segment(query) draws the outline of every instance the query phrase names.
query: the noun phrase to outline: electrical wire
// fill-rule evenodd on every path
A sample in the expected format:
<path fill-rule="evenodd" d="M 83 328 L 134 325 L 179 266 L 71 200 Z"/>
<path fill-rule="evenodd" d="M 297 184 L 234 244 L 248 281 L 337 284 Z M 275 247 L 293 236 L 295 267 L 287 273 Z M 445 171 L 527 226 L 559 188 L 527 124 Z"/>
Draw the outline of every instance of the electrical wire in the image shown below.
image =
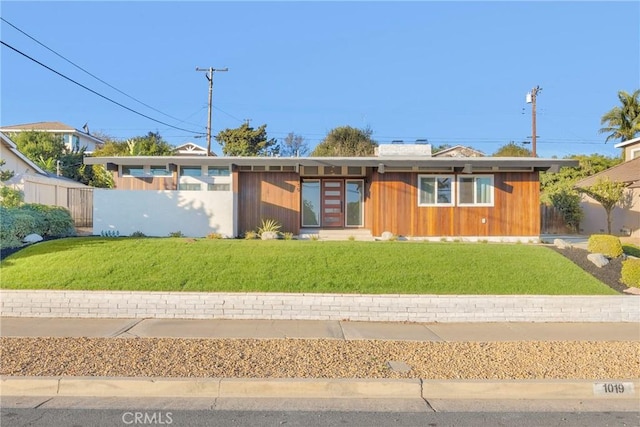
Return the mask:
<path fill-rule="evenodd" d="M 148 116 L 122 104 L 106 96 L 101 94 L 90 88 L 76 81 L 57 71 L 35 59 L 1 40 L 0 41 L 1 44 L 30 60 L 52 72 L 65 79 L 77 85 L 90 92 L 131 112 L 147 119 L 174 129 L 196 134 L 200 135 L 204 135 L 205 133 L 175 126 Z"/>
<path fill-rule="evenodd" d="M 184 120 L 175 117 L 165 113 L 126 93 L 93 74 L 44 44 L 2 17 L 0 17 L 1 20 L 12 27 L 16 30 L 51 52 L 95 79 L 125 96 L 152 110 L 181 123 L 183 122 L 189 124 L 198 126 L 197 124 L 189 123 Z"/>

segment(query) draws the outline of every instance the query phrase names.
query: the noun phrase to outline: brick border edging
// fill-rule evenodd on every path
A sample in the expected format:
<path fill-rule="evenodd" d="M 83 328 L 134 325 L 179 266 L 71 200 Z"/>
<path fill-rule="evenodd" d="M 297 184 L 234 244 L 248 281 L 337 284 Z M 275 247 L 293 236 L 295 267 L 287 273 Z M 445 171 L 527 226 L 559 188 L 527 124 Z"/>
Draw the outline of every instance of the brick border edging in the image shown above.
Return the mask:
<path fill-rule="evenodd" d="M 535 296 L 419 295 L 373 295 L 266 293 L 219 293 L 96 291 L 6 290 L 0 290 L 0 316 L 7 317 L 135 318 L 228 319 L 385 321 L 436 322 L 640 322 L 640 296 Z"/>

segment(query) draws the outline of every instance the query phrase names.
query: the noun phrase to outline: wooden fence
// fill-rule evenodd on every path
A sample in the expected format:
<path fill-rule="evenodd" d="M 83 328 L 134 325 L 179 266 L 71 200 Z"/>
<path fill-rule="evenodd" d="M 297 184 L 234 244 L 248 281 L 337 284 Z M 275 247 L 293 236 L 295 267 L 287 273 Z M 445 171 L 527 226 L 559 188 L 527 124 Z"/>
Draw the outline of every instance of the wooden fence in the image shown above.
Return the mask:
<path fill-rule="evenodd" d="M 541 221 L 540 234 L 573 234 L 574 232 L 566 223 L 561 212 L 553 206 L 542 204 L 540 206 L 540 219 Z"/>
<path fill-rule="evenodd" d="M 93 227 L 93 188 L 67 188 L 67 208 L 70 212 L 76 227 Z"/>

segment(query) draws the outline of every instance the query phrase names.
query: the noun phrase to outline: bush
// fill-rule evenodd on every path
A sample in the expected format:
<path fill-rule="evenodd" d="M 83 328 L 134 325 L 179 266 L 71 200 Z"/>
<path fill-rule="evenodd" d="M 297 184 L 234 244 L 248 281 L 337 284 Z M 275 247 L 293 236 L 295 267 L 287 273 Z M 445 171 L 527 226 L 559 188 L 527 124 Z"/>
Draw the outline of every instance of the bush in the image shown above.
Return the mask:
<path fill-rule="evenodd" d="M 622 246 L 625 254 L 639 258 L 640 258 L 640 247 L 637 246 L 632 244 L 627 244 Z"/>
<path fill-rule="evenodd" d="M 254 231 L 246 231 L 244 235 L 244 238 L 247 240 L 252 240 L 257 238 L 258 236 L 258 234 Z"/>
<path fill-rule="evenodd" d="M 621 281 L 628 286 L 640 287 L 640 259 L 628 259 L 622 262 Z"/>
<path fill-rule="evenodd" d="M 174 231 L 169 233 L 168 237 L 176 238 L 185 237 L 183 233 L 180 231 Z"/>
<path fill-rule="evenodd" d="M 22 246 L 21 240 L 15 235 L 13 226 L 14 222 L 14 214 L 13 209 L 7 209 L 3 207 L 0 207 L 0 247 L 1 249 L 18 247 Z"/>
<path fill-rule="evenodd" d="M 36 221 L 34 219 L 34 214 L 29 212 L 25 212 L 17 209 L 13 216 L 13 223 L 12 225 L 13 233 L 20 241 L 26 236 L 32 233 L 35 228 Z"/>
<path fill-rule="evenodd" d="M 130 237 L 137 238 L 143 238 L 147 236 L 142 232 L 140 231 L 134 231 L 136 232 L 131 233 Z"/>
<path fill-rule="evenodd" d="M 208 239 L 222 239 L 225 237 L 220 233 L 214 232 L 210 232 L 206 237 Z"/>
<path fill-rule="evenodd" d="M 75 235 L 75 229 L 73 219 L 69 211 L 62 207 L 37 204 L 25 204 L 19 209 L 24 211 L 29 212 L 34 216 L 36 222 L 35 227 L 31 233 L 36 233 L 43 236 L 58 237 L 65 237 Z"/>
<path fill-rule="evenodd" d="M 591 235 L 589 239 L 587 248 L 590 253 L 600 253 L 610 258 L 617 258 L 623 254 L 622 244 L 618 237 L 609 235 Z"/>

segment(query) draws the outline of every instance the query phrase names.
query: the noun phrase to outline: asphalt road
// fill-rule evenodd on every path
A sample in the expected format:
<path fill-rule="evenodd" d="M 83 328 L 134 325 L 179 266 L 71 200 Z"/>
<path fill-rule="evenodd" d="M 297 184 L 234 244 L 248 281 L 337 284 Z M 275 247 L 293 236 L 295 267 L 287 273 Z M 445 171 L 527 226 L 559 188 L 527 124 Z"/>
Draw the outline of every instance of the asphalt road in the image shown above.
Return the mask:
<path fill-rule="evenodd" d="M 396 413 L 392 412 L 292 411 L 261 411 L 159 410 L 136 411 L 117 409 L 2 409 L 0 421 L 2 426 L 13 427 L 26 426 L 69 427 L 97 427 L 153 425 L 198 427 L 203 426 L 221 427 L 264 426 L 308 427 L 319 426 L 393 426 L 404 427 L 425 426 L 434 427 L 453 426 L 457 427 L 472 426 L 508 426 L 529 427 L 552 426 L 574 427 L 595 426 L 640 426 L 640 414 L 631 412 L 540 412 L 536 413 L 524 412 L 445 412 L 441 413 L 409 412 Z"/>

